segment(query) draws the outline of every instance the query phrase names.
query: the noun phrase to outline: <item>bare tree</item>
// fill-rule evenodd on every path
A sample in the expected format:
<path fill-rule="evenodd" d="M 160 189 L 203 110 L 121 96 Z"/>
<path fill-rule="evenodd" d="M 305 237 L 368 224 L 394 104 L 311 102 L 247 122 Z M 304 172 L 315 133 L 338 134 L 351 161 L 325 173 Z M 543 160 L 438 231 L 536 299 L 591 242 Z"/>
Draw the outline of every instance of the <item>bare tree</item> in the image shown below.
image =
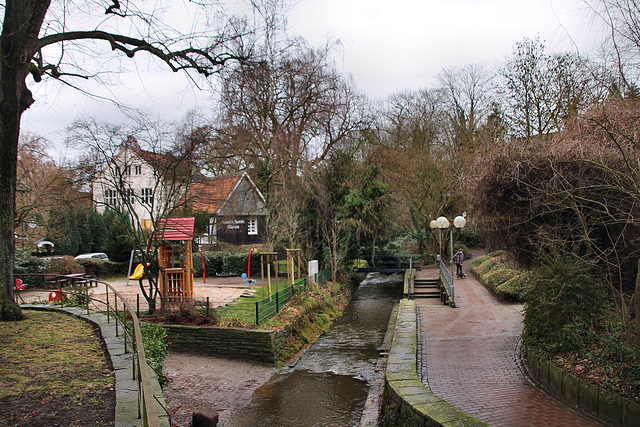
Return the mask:
<path fill-rule="evenodd" d="M 557 254 L 566 257 L 574 257 L 584 264 L 598 267 L 601 275 L 610 285 L 612 299 L 620 311 L 625 326 L 629 325 L 632 310 L 628 308 L 629 296 L 636 291 L 635 269 L 640 252 L 640 224 L 637 219 L 640 213 L 640 172 L 637 161 L 640 154 L 637 136 L 637 122 L 638 100 L 611 100 L 573 120 L 565 132 L 556 136 L 552 141 L 524 142 L 505 147 L 488 157 L 477 167 L 483 173 L 474 190 L 474 211 L 482 221 L 482 227 L 497 247 L 508 249 L 523 264 L 536 266 Z"/>
<path fill-rule="evenodd" d="M 148 54 L 173 71 L 188 70 L 209 76 L 230 60 L 242 59 L 246 53 L 242 46 L 244 28 L 235 23 L 229 27 L 211 26 L 221 30 L 214 33 L 206 32 L 199 37 L 194 33 L 186 35 L 173 31 L 156 18 L 158 4 L 139 1 L 133 1 L 122 4 L 117 0 L 106 2 L 106 7 L 89 2 L 81 7 L 70 1 L 52 3 L 48 0 L 7 0 L 3 8 L 3 26 L 0 38 L 0 141 L 3 154 L 0 161 L 0 240 L 4 242 L 0 249 L 0 264 L 2 268 L 2 285 L 0 289 L 0 320 L 21 319 L 22 313 L 13 301 L 14 217 L 15 203 L 17 151 L 22 113 L 35 101 L 26 81 L 29 74 L 36 83 L 47 76 L 74 85 L 74 81 L 81 81 L 92 76 L 83 70 L 86 58 L 90 58 L 94 47 L 101 44 L 107 45 L 118 58 L 133 58 L 142 54 Z M 97 11 L 104 13 L 103 18 L 94 28 L 87 29 L 82 27 L 93 21 L 86 16 Z M 129 24 L 127 33 L 120 32 L 116 21 Z M 197 2 L 207 12 L 205 2 Z M 79 28 L 71 28 L 72 22 Z"/>
<path fill-rule="evenodd" d="M 304 42 L 296 40 L 285 48 L 274 52 L 273 46 L 264 46 L 261 62 L 239 64 L 226 72 L 221 102 L 223 106 L 218 128 L 215 133 L 210 165 L 215 169 L 252 170 L 267 199 L 275 186 L 294 175 L 305 162 L 316 163 L 325 158 L 331 149 L 356 131 L 360 122 L 357 100 L 348 82 L 331 66 L 328 49 L 310 49 Z"/>
<path fill-rule="evenodd" d="M 509 125 L 510 132 L 513 136 L 528 138 L 536 137 L 546 139 L 553 133 L 563 130 L 567 120 L 593 105 L 595 92 L 593 88 L 596 82 L 593 78 L 592 73 L 583 60 L 574 55 L 567 53 L 550 55 L 545 52 L 546 48 L 543 42 L 536 38 L 516 43 L 513 54 L 507 61 L 504 67 L 499 71 L 503 81 L 500 86 L 499 93 L 503 98 L 503 115 Z"/>
<path fill-rule="evenodd" d="M 640 3 L 636 0 L 583 0 L 596 18 L 594 25 L 604 24 L 605 39 L 604 48 L 607 63 L 612 60 L 617 70 L 615 82 L 619 80 L 622 84 L 622 92 L 637 91 L 637 81 L 640 76 L 637 71 L 640 60 Z"/>
<path fill-rule="evenodd" d="M 16 234 L 22 241 L 22 247 L 28 242 L 28 234 L 35 232 L 40 237 L 44 237 L 42 233 L 43 227 L 46 222 L 49 209 L 57 203 L 77 200 L 78 196 L 76 191 L 73 195 L 72 176 L 69 171 L 57 165 L 46 152 L 46 143 L 42 138 L 30 135 L 22 135 L 18 151 L 17 178 L 17 193 L 15 217 Z M 35 224 L 39 227 L 31 231 L 27 224 Z"/>
<path fill-rule="evenodd" d="M 159 293 L 158 276 L 165 273 L 160 268 L 157 251 L 163 230 L 157 228 L 160 219 L 169 217 L 175 212 L 185 207 L 187 189 L 200 174 L 194 157 L 202 149 L 193 141 L 183 139 L 178 129 L 174 134 L 171 127 L 163 123 L 154 123 L 149 120 L 141 120 L 139 126 L 128 128 L 98 123 L 93 120 L 78 121 L 72 129 L 71 136 L 75 143 L 82 146 L 89 154 L 79 162 L 91 171 L 85 175 L 91 179 L 94 203 L 99 211 L 109 210 L 127 233 L 126 237 L 130 245 L 139 255 L 139 261 L 144 266 L 144 275 L 139 284 L 152 313 L 155 309 L 156 299 Z M 178 140 L 173 139 L 177 132 Z"/>
<path fill-rule="evenodd" d="M 493 76 L 482 64 L 471 64 L 458 68 L 447 68 L 443 70 L 438 79 L 444 113 L 447 119 L 447 138 L 454 150 L 473 149 L 477 148 L 479 143 L 478 138 L 480 129 L 490 113 L 493 99 L 491 83 Z"/>
<path fill-rule="evenodd" d="M 382 118 L 376 123 L 377 129 L 371 135 L 377 138 L 368 154 L 368 160 L 378 165 L 385 180 L 392 187 L 395 198 L 393 210 L 395 214 L 393 223 L 397 228 L 410 235 L 417 243 L 417 250 L 423 252 L 436 249 L 430 245 L 437 240 L 429 225 L 430 221 L 441 215 L 457 211 L 460 203 L 458 180 L 451 173 L 451 153 L 445 141 L 446 137 L 443 129 L 447 126 L 439 91 L 435 90 L 423 90 L 419 91 L 396 94 L 390 98 L 380 114 Z"/>

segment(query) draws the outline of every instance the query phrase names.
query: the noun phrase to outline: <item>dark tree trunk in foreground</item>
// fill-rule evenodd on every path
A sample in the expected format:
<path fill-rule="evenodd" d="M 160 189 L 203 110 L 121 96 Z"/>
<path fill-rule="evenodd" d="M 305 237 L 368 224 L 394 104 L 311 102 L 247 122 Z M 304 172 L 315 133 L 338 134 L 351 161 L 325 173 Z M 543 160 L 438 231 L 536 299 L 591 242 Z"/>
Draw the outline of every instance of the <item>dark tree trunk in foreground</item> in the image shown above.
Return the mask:
<path fill-rule="evenodd" d="M 34 54 L 39 32 L 51 0 L 7 0 L 2 31 L 0 38 L 0 246 L 0 274 L 2 282 L 0 289 L 0 320 L 17 320 L 23 317 L 21 310 L 13 301 L 14 286 L 13 265 L 15 246 L 14 231 L 17 155 L 21 115 L 33 102 L 32 94 L 27 88 L 25 82 L 30 62 Z"/>

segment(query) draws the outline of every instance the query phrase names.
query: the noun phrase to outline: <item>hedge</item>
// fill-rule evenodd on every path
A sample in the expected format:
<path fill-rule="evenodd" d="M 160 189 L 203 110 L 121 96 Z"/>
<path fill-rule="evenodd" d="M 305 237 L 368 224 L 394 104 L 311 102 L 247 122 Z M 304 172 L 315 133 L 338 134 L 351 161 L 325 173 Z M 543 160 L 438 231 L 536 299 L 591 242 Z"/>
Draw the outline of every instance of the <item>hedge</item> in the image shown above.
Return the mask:
<path fill-rule="evenodd" d="M 471 264 L 471 270 L 475 277 L 500 298 L 512 301 L 523 302 L 531 273 L 524 272 L 515 268 L 505 259 L 503 250 L 492 253 L 483 255 L 473 260 Z"/>

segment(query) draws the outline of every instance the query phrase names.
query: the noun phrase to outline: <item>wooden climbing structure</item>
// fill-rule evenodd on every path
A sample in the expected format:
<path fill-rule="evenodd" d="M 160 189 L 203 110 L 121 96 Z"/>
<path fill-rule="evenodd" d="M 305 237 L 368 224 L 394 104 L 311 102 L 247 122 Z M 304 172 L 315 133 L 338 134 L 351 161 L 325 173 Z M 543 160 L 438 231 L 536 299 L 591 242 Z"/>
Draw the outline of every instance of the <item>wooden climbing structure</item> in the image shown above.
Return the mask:
<path fill-rule="evenodd" d="M 195 217 L 180 217 L 178 218 L 162 218 L 157 223 L 157 239 L 160 243 L 158 256 L 160 272 L 158 280 L 162 298 L 167 298 L 174 302 L 193 298 L 193 290 L 194 274 L 192 252 L 192 242 L 195 236 Z"/>

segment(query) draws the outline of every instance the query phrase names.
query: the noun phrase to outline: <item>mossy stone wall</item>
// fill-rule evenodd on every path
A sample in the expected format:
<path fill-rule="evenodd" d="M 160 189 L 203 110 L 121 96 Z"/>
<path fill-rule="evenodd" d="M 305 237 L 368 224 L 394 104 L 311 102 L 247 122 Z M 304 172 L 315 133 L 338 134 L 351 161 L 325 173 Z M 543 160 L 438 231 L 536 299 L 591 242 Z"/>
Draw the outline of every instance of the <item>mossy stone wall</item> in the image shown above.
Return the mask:
<path fill-rule="evenodd" d="M 279 360 L 280 355 L 285 348 L 287 340 L 291 334 L 291 328 L 282 328 L 277 331 L 256 329 L 234 328 L 236 329 L 207 326 L 163 325 L 167 333 L 168 342 L 172 349 L 177 350 L 200 352 L 224 356 L 231 356 L 263 363 L 274 364 Z"/>

